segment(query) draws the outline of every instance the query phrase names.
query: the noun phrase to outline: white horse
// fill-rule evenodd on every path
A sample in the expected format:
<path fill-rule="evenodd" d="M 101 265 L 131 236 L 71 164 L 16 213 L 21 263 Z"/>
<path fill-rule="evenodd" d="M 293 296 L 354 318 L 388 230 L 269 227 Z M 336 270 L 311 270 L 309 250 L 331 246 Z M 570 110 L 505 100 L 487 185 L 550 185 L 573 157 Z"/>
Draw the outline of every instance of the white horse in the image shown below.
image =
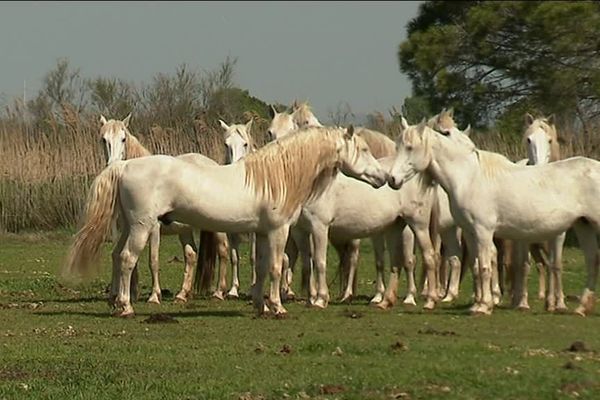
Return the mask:
<path fill-rule="evenodd" d="M 548 119 L 542 118 L 535 119 L 528 113 L 526 119 L 527 127 L 524 134 L 527 144 L 528 158 L 516 163 L 522 165 L 537 165 L 560 160 L 560 149 L 555 127 L 552 118 Z M 547 298 L 547 307 L 549 311 L 566 309 L 562 287 L 561 271 L 562 267 L 562 247 L 567 233 L 563 233 L 547 244 L 550 249 L 552 267 L 547 269 L 550 274 L 549 298 Z M 449 207 L 446 193 L 442 190 L 438 195 L 440 200 L 446 200 L 440 203 L 440 231 L 442 235 L 447 235 L 447 239 L 443 241 L 446 248 L 454 249 L 450 251 L 458 256 L 460 252 L 459 242 L 455 240 L 457 236 L 449 222 L 454 220 L 449 215 Z M 498 271 L 493 268 L 493 283 L 492 288 L 495 304 L 499 302 L 500 290 L 499 283 L 503 281 L 500 274 L 502 269 L 510 266 L 511 254 L 514 245 L 512 241 L 494 238 L 498 248 Z M 530 250 L 539 272 L 539 298 L 545 299 L 545 267 L 548 263 L 543 250 L 539 244 L 531 244 Z M 452 109 L 441 113 L 428 121 L 428 126 L 439 132 L 451 132 L 460 133 L 452 118 Z M 446 296 L 442 301 L 447 302 L 454 300 L 458 295 L 460 276 L 460 258 L 454 257 L 457 261 L 451 262 L 451 274 L 448 284 L 448 290 Z M 523 287 L 524 292 L 518 307 L 522 309 L 528 309 L 526 281 Z M 527 277 L 529 264 L 525 263 Z"/>
<path fill-rule="evenodd" d="M 462 228 L 468 250 L 477 254 L 479 273 L 478 285 L 482 293 L 481 300 L 475 303 L 472 312 L 490 314 L 493 308 L 491 290 L 491 260 L 494 232 L 498 237 L 533 243 L 552 239 L 572 226 L 575 230 L 580 245 L 584 252 L 588 269 L 587 284 L 575 313 L 585 315 L 592 310 L 600 256 L 597 243 L 597 235 L 600 230 L 600 205 L 597 200 L 600 195 L 600 162 L 582 157 L 577 157 L 537 166 L 521 166 L 513 163 L 499 154 L 479 150 L 466 135 L 453 132 L 439 133 L 428 128 L 424 122 L 416 126 L 411 126 L 404 130 L 397 142 L 398 154 L 390 172 L 389 185 L 399 188 L 420 172 L 426 171 L 445 189 L 449 196 L 452 215 Z M 518 254 L 517 265 L 521 265 L 525 254 Z"/>
<path fill-rule="evenodd" d="M 560 160 L 560 146 L 553 116 L 536 118 L 527 112 L 526 117 L 526 128 L 524 134 L 527 144 L 528 158 L 518 162 L 518 164 L 533 165 L 543 165 Z M 550 262 L 547 296 L 545 296 L 545 261 L 541 256 L 540 248 L 532 249 L 532 256 L 536 250 L 539 254 L 534 256 L 539 275 L 539 289 L 538 298 L 546 298 L 546 307 L 548 311 L 563 311 L 567 309 L 564 299 L 564 295 L 562 287 L 562 255 L 564 242 L 566 238 L 566 231 L 549 240 L 545 245 L 549 248 Z M 521 300 L 517 307 L 524 309 L 529 309 L 527 291 L 527 276 L 529 272 L 529 265 L 527 261 L 524 266 L 524 280 L 520 286 L 523 291 L 520 296 Z"/>
<path fill-rule="evenodd" d="M 211 231 L 238 232 L 256 232 L 257 248 L 257 281 L 253 288 L 253 302 L 259 313 L 264 312 L 263 285 L 268 270 L 271 276 L 268 309 L 276 314 L 287 313 L 280 300 L 280 282 L 283 253 L 290 226 L 298 217 L 302 205 L 310 199 L 321 194 L 331 183 L 337 171 L 365 181 L 376 187 L 384 186 L 388 174 L 373 157 L 362 139 L 353 135 L 353 129 L 310 128 L 301 135 L 294 135 L 272 143 L 232 164 L 221 166 L 197 166 L 170 156 L 152 156 L 117 162 L 109 166 L 94 180 L 86 206 L 85 224 L 76 235 L 63 271 L 65 277 L 87 275 L 91 273 L 115 208 L 119 209 L 119 215 L 123 228 L 121 236 L 113 251 L 114 268 L 120 272 L 120 282 L 113 282 L 112 291 L 119 291 L 116 302 L 117 316 L 128 316 L 134 313 L 130 300 L 129 288 L 132 270 L 151 233 L 159 230 L 159 222 L 177 221 Z M 203 252 L 199 248 L 199 254 L 209 270 L 214 260 L 210 251 Z"/>
<path fill-rule="evenodd" d="M 226 163 L 231 164 L 236 162 L 251 152 L 256 151 L 256 146 L 250 133 L 253 120 L 245 124 L 235 124 L 229 125 L 222 120 L 218 120 L 224 132 L 225 143 L 227 147 L 226 158 Z M 231 287 L 227 294 L 228 297 L 238 298 L 240 282 L 239 279 L 239 268 L 240 254 L 239 249 L 241 242 L 241 235 L 234 233 L 227 234 L 230 248 L 230 258 L 232 269 L 232 282 Z M 255 265 L 256 244 L 255 235 L 249 233 L 250 249 L 250 267 L 252 271 L 252 279 L 251 284 L 254 285 L 256 280 Z M 223 300 L 223 292 L 218 289 L 214 296 Z"/>
<path fill-rule="evenodd" d="M 106 119 L 102 114 L 100 118 L 101 126 L 100 132 L 108 166 L 118 161 L 148 156 L 152 154 L 149 150 L 142 145 L 136 137 L 129 132 L 128 128 L 131 115 L 130 113 L 124 120 Z M 177 234 L 183 250 L 185 265 L 182 287 L 174 300 L 181 302 L 187 302 L 192 292 L 192 283 L 194 270 L 197 258 L 196 248 L 192 226 L 173 222 L 168 225 L 160 224 L 160 234 L 167 235 Z M 149 242 L 149 260 L 152 277 L 152 292 L 147 302 L 159 304 L 161 300 L 161 291 L 159 281 L 159 237 L 151 236 Z M 215 161 L 200 154 L 189 153 L 178 157 L 182 160 L 198 165 L 218 165 Z M 228 248 L 227 237 L 223 234 L 217 234 L 219 263 L 224 270 L 224 264 L 227 257 Z M 113 229 L 113 237 L 115 237 L 114 228 Z M 134 274 L 138 274 L 136 268 Z M 220 286 L 217 290 L 221 290 Z"/>
<path fill-rule="evenodd" d="M 340 176 L 329 191 L 302 214 L 320 216 L 304 218 L 303 229 L 293 225 L 291 235 L 298 246 L 302 257 L 304 274 L 303 287 L 309 291 L 310 303 L 318 307 L 326 307 L 330 296 L 318 295 L 316 281 L 311 279 L 309 288 L 308 275 L 313 279 L 311 257 L 318 253 L 317 266 L 323 272 L 326 255 L 327 236 L 338 253 L 340 261 L 340 273 L 348 275 L 341 278 L 343 292 L 340 301 L 350 301 L 353 295 L 358 259 L 360 239 L 364 237 L 365 232 L 380 232 L 371 236 L 375 253 L 376 277 L 376 293 L 371 300 L 372 303 L 380 303 L 384 297 L 385 230 L 394 220 L 393 212 L 382 216 L 378 216 L 365 224 L 353 224 L 352 220 L 358 215 L 365 214 L 366 220 L 369 213 L 365 213 L 364 204 L 369 204 L 372 211 L 378 208 L 365 199 L 363 203 L 354 202 L 365 189 L 359 187 L 356 195 L 350 191 L 357 188 Z M 415 265 L 414 248 L 415 237 L 411 229 L 404 223 L 405 228 L 400 237 L 397 233 L 388 239 L 394 242 L 387 247 L 390 253 L 390 263 L 398 264 L 400 258 L 407 273 L 407 293 L 405 304 L 415 305 L 416 286 L 414 280 L 414 269 Z M 270 138 L 280 138 L 292 133 L 298 132 L 298 127 L 315 126 L 322 126 L 307 104 L 294 101 L 291 113 L 284 112 L 279 113 L 272 107 L 272 122 L 268 131 Z M 372 154 L 378 159 L 395 154 L 395 143 L 382 133 L 358 127 L 355 133 L 366 141 Z M 291 286 L 292 269 L 295 263 L 295 254 L 291 254 L 287 273 L 287 284 Z M 311 249 L 310 238 L 315 230 L 319 230 L 319 237 L 322 242 L 317 245 L 313 243 L 315 250 Z M 379 198 L 377 202 L 383 202 L 384 198 Z M 403 249 L 396 249 L 400 244 Z M 393 207 L 387 206 L 388 210 Z"/>

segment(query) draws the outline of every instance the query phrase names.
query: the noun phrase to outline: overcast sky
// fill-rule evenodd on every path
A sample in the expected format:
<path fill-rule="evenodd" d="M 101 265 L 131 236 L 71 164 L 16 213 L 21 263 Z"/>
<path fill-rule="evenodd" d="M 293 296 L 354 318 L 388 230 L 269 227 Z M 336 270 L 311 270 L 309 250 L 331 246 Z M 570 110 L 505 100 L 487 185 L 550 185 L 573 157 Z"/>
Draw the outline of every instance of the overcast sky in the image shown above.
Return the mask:
<path fill-rule="evenodd" d="M 68 58 L 72 66 L 80 69 L 84 77 L 118 77 L 135 83 L 148 82 L 158 72 L 173 73 L 178 65 L 185 63 L 195 69 L 213 69 L 228 56 L 238 57 L 234 79 L 238 85 L 264 101 L 289 104 L 296 98 L 309 101 L 318 117 L 324 121 L 340 102 L 347 102 L 355 113 L 365 113 L 377 110 L 385 112 L 393 105 L 400 105 L 410 93 L 410 82 L 399 70 L 397 57 L 398 45 L 406 36 L 406 23 L 417 15 L 419 2 L 96 2 L 1 2 L 0 7 L 0 92 L 7 98 L 23 94 L 24 80 L 30 99 L 38 91 L 43 75 L 53 68 L 59 58 Z"/>

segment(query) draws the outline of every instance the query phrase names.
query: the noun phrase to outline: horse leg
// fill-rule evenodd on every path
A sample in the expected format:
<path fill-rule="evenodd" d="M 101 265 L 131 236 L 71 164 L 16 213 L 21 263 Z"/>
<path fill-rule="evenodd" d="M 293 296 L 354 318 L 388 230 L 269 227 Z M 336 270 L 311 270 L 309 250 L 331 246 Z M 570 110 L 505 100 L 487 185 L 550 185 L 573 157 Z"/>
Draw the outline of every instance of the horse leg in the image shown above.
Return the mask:
<path fill-rule="evenodd" d="M 159 282 L 159 257 L 160 235 L 160 223 L 156 223 L 152 229 L 149 238 L 149 260 L 152 279 L 152 292 L 147 302 L 149 303 L 160 304 L 162 295 Z"/>
<path fill-rule="evenodd" d="M 440 232 L 444 248 L 446 254 L 444 256 L 449 266 L 450 272 L 445 297 L 440 301 L 445 302 L 451 302 L 458 298 L 461 272 L 461 246 L 458 239 L 456 228 L 452 226 L 452 228 Z"/>
<path fill-rule="evenodd" d="M 429 233 L 427 225 L 418 226 L 422 224 L 417 224 L 413 229 L 418 243 L 421 248 L 424 268 L 426 272 L 428 285 L 427 290 L 427 296 L 426 301 L 423 307 L 425 309 L 431 309 L 435 308 L 435 304 L 438 300 L 438 296 L 436 270 L 436 257 Z"/>
<path fill-rule="evenodd" d="M 390 259 L 390 277 L 388 281 L 388 285 L 386 289 L 381 302 L 375 306 L 382 309 L 387 309 L 391 308 L 396 304 L 397 300 L 400 270 L 399 264 Z M 386 239 L 390 245 L 388 248 L 390 255 L 397 253 L 392 253 L 392 251 L 397 251 L 402 252 L 403 248 L 396 245 L 396 244 L 400 239 L 395 239 L 402 237 L 402 232 L 406 226 L 407 223 L 398 221 L 386 232 Z"/>
<path fill-rule="evenodd" d="M 307 294 L 307 304 L 312 304 L 316 298 L 316 289 L 312 288 L 310 284 L 310 278 L 312 267 L 312 260 L 310 238 L 310 233 L 301 229 L 292 229 L 291 233 L 294 237 L 295 247 L 297 245 L 302 265 L 301 284 L 301 291 Z M 293 239 L 290 237 L 287 242 Z"/>
<path fill-rule="evenodd" d="M 374 297 L 369 301 L 375 304 L 380 303 L 383 299 L 383 295 L 385 291 L 384 278 L 385 246 L 385 237 L 382 235 L 377 235 L 372 237 L 372 242 L 374 250 L 376 271 L 376 293 Z"/>
<path fill-rule="evenodd" d="M 174 302 L 186 303 L 191 296 L 194 270 L 197 260 L 197 249 L 194 240 L 193 229 L 191 228 L 180 230 L 178 236 L 183 250 L 185 266 L 184 267 L 184 275 L 181 290 L 175 297 Z"/>
<path fill-rule="evenodd" d="M 529 247 L 528 244 L 521 241 L 515 241 L 513 245 L 514 254 L 512 270 L 513 268 L 512 306 L 522 310 L 527 310 L 530 308 L 528 302 L 528 291 L 527 278 L 530 268 L 530 264 L 528 260 L 528 251 Z"/>
<path fill-rule="evenodd" d="M 225 293 L 227 290 L 227 265 L 226 261 L 229 253 L 227 235 L 221 232 L 217 232 L 219 233 L 215 233 L 217 244 L 217 251 L 219 262 L 219 276 L 216 289 L 212 296 L 218 299 L 224 300 Z"/>
<path fill-rule="evenodd" d="M 332 244 L 338 255 L 339 261 L 338 270 L 338 274 L 340 278 L 340 302 L 350 302 L 353 295 L 352 281 L 349 277 L 354 274 L 354 272 L 350 263 L 349 258 L 350 247 L 348 243 L 339 242 L 332 240 Z"/>
<path fill-rule="evenodd" d="M 263 314 L 267 310 L 264 303 L 263 290 L 264 283 L 269 265 L 269 252 L 270 252 L 268 236 L 263 234 L 256 233 L 256 278 L 255 282 L 252 286 L 250 291 L 252 295 L 253 305 L 259 315 Z"/>
<path fill-rule="evenodd" d="M 546 296 L 546 274 L 550 272 L 547 258 L 543 255 L 541 245 L 536 243 L 530 246 L 530 252 L 533 259 L 535 263 L 538 274 L 538 299 L 544 300 Z M 549 278 L 550 280 L 554 278 Z"/>
<path fill-rule="evenodd" d="M 415 252 L 415 235 L 408 225 L 403 228 L 401 236 L 401 243 L 393 243 L 391 240 L 398 241 L 394 239 L 390 239 L 388 250 L 390 257 L 390 265 L 394 263 L 393 259 L 395 256 L 399 257 L 406 274 L 407 280 L 407 294 L 403 302 L 404 305 L 416 306 L 416 298 L 417 290 L 415 280 L 415 267 L 416 263 Z M 396 246 L 396 252 L 391 251 L 391 246 Z"/>
<path fill-rule="evenodd" d="M 134 315 L 134 311 L 130 301 L 130 286 L 132 273 L 140 254 L 148 240 L 150 231 L 142 226 L 136 226 L 131 228 L 128 234 L 123 247 L 119 255 L 120 273 L 119 293 L 116 302 L 115 316 L 126 317 Z"/>
<path fill-rule="evenodd" d="M 598 274 L 598 269 L 600 261 L 600 253 L 598 252 L 597 233 L 596 231 L 587 220 L 583 221 L 579 221 L 573 226 L 576 233 L 580 246 L 584 252 L 587 268 L 587 279 L 586 286 L 580 300 L 580 305 L 575 309 L 575 313 L 584 316 L 592 313 L 595 302 L 595 290 Z"/>
<path fill-rule="evenodd" d="M 483 314 L 487 315 L 491 314 L 494 306 L 492 293 L 491 289 L 492 285 L 492 257 L 495 253 L 493 241 L 493 233 L 483 229 L 476 233 L 476 245 L 479 268 L 479 284 L 481 288 L 481 300 L 478 305 L 473 311 L 476 314 Z"/>
<path fill-rule="evenodd" d="M 301 236 L 305 234 L 297 228 L 291 227 L 289 237 L 285 247 L 284 264 L 285 269 L 283 275 L 282 293 L 286 299 L 291 299 L 295 298 L 295 294 L 292 288 L 293 276 L 297 260 L 300 254 L 299 241 L 303 240 Z"/>
<path fill-rule="evenodd" d="M 491 277 L 492 288 L 491 286 L 492 294 L 493 304 L 496 305 L 500 304 L 501 300 L 501 293 L 499 277 L 498 251 L 494 245 L 491 250 L 491 267 L 492 279 Z"/>
<path fill-rule="evenodd" d="M 313 305 L 319 308 L 326 308 L 329 301 L 329 293 L 326 278 L 326 261 L 328 241 L 328 227 L 323 225 L 316 226 L 313 226 L 312 235 L 314 246 L 313 258 L 315 265 L 317 284 L 317 297 Z"/>
<path fill-rule="evenodd" d="M 113 307 L 115 306 L 116 300 L 119 292 L 120 274 L 120 254 L 125 244 L 128 234 L 129 233 L 125 230 L 122 231 L 113 249 L 112 254 L 112 276 L 111 287 L 108 300 L 109 305 Z"/>
<path fill-rule="evenodd" d="M 276 315 L 282 315 L 287 313 L 286 309 L 283 307 L 280 296 L 281 290 L 280 286 L 281 282 L 281 275 L 282 265 L 285 247 L 289 236 L 289 228 L 288 224 L 268 233 L 268 264 L 271 281 L 270 285 L 269 306 L 270 311 Z"/>
<path fill-rule="evenodd" d="M 564 295 L 562 285 L 562 258 L 564 242 L 566 238 L 566 232 L 564 232 L 557 236 L 551 243 L 552 260 L 551 264 L 552 274 L 555 286 L 554 297 L 555 295 L 555 306 L 557 311 L 566 311 L 567 307 L 564 300 Z"/>
<path fill-rule="evenodd" d="M 252 277 L 251 286 L 253 286 L 256 282 L 256 266 L 257 252 L 256 248 L 257 244 L 256 239 L 256 234 L 254 233 L 250 233 L 249 235 L 250 247 L 250 265 L 252 273 Z"/>
<path fill-rule="evenodd" d="M 230 289 L 226 296 L 230 297 L 237 298 L 239 297 L 239 285 L 240 287 L 239 278 L 239 249 L 241 238 L 239 234 L 227 234 L 229 243 L 229 253 L 230 261 L 232 272 L 232 284 Z"/>

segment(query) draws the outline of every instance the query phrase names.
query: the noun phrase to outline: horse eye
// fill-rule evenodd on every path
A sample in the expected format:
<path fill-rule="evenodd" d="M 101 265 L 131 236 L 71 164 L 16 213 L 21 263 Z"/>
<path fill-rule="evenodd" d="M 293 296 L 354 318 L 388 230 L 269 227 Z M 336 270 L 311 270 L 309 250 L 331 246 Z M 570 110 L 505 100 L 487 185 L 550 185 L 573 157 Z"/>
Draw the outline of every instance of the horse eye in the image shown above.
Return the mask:
<path fill-rule="evenodd" d="M 528 136 L 527 141 L 529 143 L 531 143 L 531 140 Z"/>
<path fill-rule="evenodd" d="M 407 151 L 411 151 L 413 150 L 413 146 L 411 145 L 407 145 L 406 148 Z"/>
<path fill-rule="evenodd" d="M 123 138 L 122 141 L 124 144 L 126 140 L 126 138 Z"/>
<path fill-rule="evenodd" d="M 101 141 L 102 143 L 106 143 L 106 139 L 103 137 L 102 136 Z"/>
<path fill-rule="evenodd" d="M 248 143 L 244 143 L 244 148 L 247 148 L 248 147 Z"/>
<path fill-rule="evenodd" d="M 450 134 L 450 130 L 442 130 L 441 133 L 445 136 L 449 136 Z"/>

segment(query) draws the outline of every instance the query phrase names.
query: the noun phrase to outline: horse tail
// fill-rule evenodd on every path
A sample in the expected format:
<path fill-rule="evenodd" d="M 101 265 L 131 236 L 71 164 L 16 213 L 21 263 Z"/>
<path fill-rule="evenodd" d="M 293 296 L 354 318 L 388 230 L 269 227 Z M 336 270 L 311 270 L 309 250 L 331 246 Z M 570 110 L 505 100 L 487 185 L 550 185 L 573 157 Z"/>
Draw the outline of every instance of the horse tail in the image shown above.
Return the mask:
<path fill-rule="evenodd" d="M 217 233 L 203 230 L 200 234 L 200 240 L 198 252 L 196 273 L 194 279 L 194 286 L 195 292 L 199 294 L 208 291 L 213 278 L 216 264 L 216 259 L 218 252 L 218 246 Z"/>
<path fill-rule="evenodd" d="M 98 267 L 97 262 L 101 245 L 109 234 L 118 197 L 118 184 L 124 168 L 125 162 L 117 162 L 105 168 L 94 180 L 90 189 L 84 211 L 83 227 L 77 232 L 68 254 L 67 263 L 63 266 L 60 276 L 67 280 L 79 281 L 85 278 L 92 277 L 98 273 Z"/>

